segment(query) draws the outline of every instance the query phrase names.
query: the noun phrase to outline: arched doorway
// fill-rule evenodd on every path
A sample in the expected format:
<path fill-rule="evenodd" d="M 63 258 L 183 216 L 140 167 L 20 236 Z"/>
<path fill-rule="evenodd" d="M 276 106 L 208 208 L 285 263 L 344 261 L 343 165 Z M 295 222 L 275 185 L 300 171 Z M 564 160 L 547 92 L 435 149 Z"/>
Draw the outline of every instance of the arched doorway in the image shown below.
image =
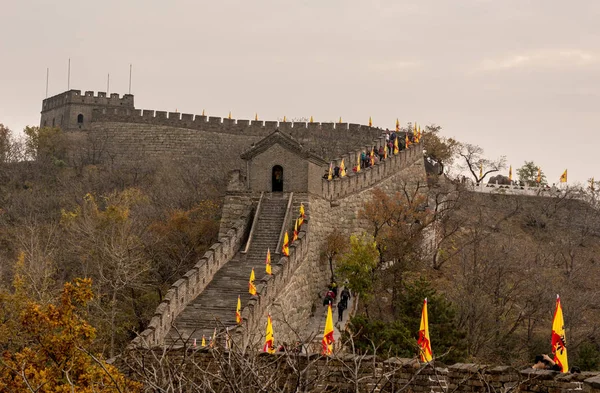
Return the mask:
<path fill-rule="evenodd" d="M 275 165 L 272 169 L 272 192 L 283 192 L 283 169 L 280 165 Z"/>

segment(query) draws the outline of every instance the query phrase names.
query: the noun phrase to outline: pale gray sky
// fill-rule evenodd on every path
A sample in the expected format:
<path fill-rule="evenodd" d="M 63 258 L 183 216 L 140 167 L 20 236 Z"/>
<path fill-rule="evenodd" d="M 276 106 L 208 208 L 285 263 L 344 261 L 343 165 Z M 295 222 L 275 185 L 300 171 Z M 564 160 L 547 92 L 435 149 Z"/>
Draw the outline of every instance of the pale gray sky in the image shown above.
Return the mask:
<path fill-rule="evenodd" d="M 600 139 L 598 128 L 600 120 L 600 0 L 256 0 L 171 1 L 137 0 L 74 1 L 0 0 L 0 122 L 15 130 L 37 123 L 45 90 L 46 67 L 50 67 L 50 96 L 67 90 L 67 58 L 72 58 L 71 89 L 105 91 L 107 72 L 111 75 L 111 92 L 127 93 L 129 63 L 133 63 L 133 92 L 138 108 L 163 110 L 223 116 L 231 110 L 234 118 L 251 119 L 257 111 L 261 119 L 313 117 L 317 121 L 344 121 L 365 124 L 372 115 L 375 125 L 392 128 L 397 117 L 402 122 L 436 123 L 442 126 L 446 135 L 482 146 L 491 158 L 504 154 L 515 169 L 530 159 L 541 165 L 551 183 L 557 180 L 564 169 L 569 168 L 569 183 L 600 175 L 596 161 Z"/>

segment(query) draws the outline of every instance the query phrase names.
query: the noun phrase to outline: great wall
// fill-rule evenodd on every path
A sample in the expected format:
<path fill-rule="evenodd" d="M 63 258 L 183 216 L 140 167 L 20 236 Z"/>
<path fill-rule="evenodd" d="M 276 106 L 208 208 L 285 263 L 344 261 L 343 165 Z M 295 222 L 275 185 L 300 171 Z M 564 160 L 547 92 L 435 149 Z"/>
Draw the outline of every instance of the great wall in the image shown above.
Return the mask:
<path fill-rule="evenodd" d="M 228 332 L 238 344 L 246 344 L 262 334 L 267 313 L 282 322 L 277 331 L 277 340 L 294 342 L 299 331 L 307 338 L 319 332 L 308 331 L 308 324 L 320 302 L 319 293 L 328 282 L 327 266 L 321 260 L 321 252 L 326 236 L 336 229 L 348 234 L 366 229 L 366 223 L 358 214 L 376 186 L 391 196 L 404 187 L 427 183 L 422 144 L 417 144 L 359 172 L 351 171 L 361 152 L 384 144 L 383 130 L 374 127 L 343 123 L 299 123 L 253 120 L 240 120 L 170 112 L 135 109 L 132 95 L 118 96 L 72 90 L 44 100 L 40 125 L 56 125 L 80 138 L 103 137 L 107 142 L 106 155 L 115 161 L 201 159 L 207 152 L 226 151 L 228 159 L 211 169 L 227 180 L 218 240 L 189 271 L 173 284 L 157 308 L 148 326 L 129 346 L 129 350 L 145 356 L 160 347 L 171 347 L 183 352 L 190 351 L 192 340 L 210 336 L 215 327 Z M 508 367 L 487 368 L 475 365 L 456 365 L 445 368 L 416 368 L 413 361 L 392 359 L 387 362 L 374 359 L 360 368 L 360 392 L 372 388 L 369 381 L 385 379 L 390 382 L 378 392 L 409 387 L 411 391 L 460 392 L 498 391 L 565 392 L 575 390 L 600 391 L 600 377 L 596 374 L 581 374 L 562 377 L 550 372 L 529 371 L 520 373 Z M 305 205 L 307 222 L 290 248 L 289 256 L 281 256 L 280 250 L 283 233 L 291 229 L 300 204 Z M 314 390 L 324 390 L 328 386 L 343 387 L 348 375 L 339 364 Z M 343 159 L 348 169 L 347 177 L 330 180 L 323 178 L 331 162 L 339 165 Z M 251 267 L 257 271 L 257 296 L 250 296 L 246 288 Z M 264 275 L 265 247 L 270 247 L 273 258 L 273 276 Z M 241 327 L 236 326 L 234 313 L 237 294 L 241 297 L 243 306 Z M 274 191 L 273 180 L 275 166 L 284 171 L 282 190 Z M 193 356 L 200 356 L 199 363 L 210 362 L 210 351 L 193 349 Z M 336 359 L 319 358 L 311 367 L 319 369 L 319 364 L 335 365 Z M 391 362 L 397 362 L 392 371 L 385 371 Z"/>

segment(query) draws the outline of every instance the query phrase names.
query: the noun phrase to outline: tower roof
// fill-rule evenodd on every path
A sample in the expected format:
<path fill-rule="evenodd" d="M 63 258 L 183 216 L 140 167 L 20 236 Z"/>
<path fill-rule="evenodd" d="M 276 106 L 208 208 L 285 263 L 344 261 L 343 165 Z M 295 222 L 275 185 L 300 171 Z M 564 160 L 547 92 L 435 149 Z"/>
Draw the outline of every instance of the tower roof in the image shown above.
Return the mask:
<path fill-rule="evenodd" d="M 252 146 L 252 147 L 241 154 L 241 158 L 245 160 L 250 160 L 257 155 L 262 153 L 275 144 L 277 144 L 293 152 L 299 156 L 319 165 L 326 165 L 327 163 L 323 158 L 311 152 L 300 144 L 298 141 L 291 136 L 277 129 L 273 132 Z"/>

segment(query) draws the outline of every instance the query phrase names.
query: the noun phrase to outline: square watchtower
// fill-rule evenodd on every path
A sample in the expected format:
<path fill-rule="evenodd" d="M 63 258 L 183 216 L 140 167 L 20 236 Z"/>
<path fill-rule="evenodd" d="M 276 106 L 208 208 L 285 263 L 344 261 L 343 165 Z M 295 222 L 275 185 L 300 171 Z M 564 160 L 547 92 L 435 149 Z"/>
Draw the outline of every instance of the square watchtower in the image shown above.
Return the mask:
<path fill-rule="evenodd" d="M 121 97 L 117 93 L 113 93 L 108 96 L 103 92 L 99 92 L 95 96 L 93 91 L 87 91 L 83 94 L 78 90 L 70 90 L 48 98 L 43 100 L 41 114 L 40 127 L 58 127 L 65 131 L 89 130 L 92 119 L 92 114 L 94 109 L 105 109 L 110 110 L 127 109 L 134 110 L 134 96 L 130 94 L 126 94 Z"/>

